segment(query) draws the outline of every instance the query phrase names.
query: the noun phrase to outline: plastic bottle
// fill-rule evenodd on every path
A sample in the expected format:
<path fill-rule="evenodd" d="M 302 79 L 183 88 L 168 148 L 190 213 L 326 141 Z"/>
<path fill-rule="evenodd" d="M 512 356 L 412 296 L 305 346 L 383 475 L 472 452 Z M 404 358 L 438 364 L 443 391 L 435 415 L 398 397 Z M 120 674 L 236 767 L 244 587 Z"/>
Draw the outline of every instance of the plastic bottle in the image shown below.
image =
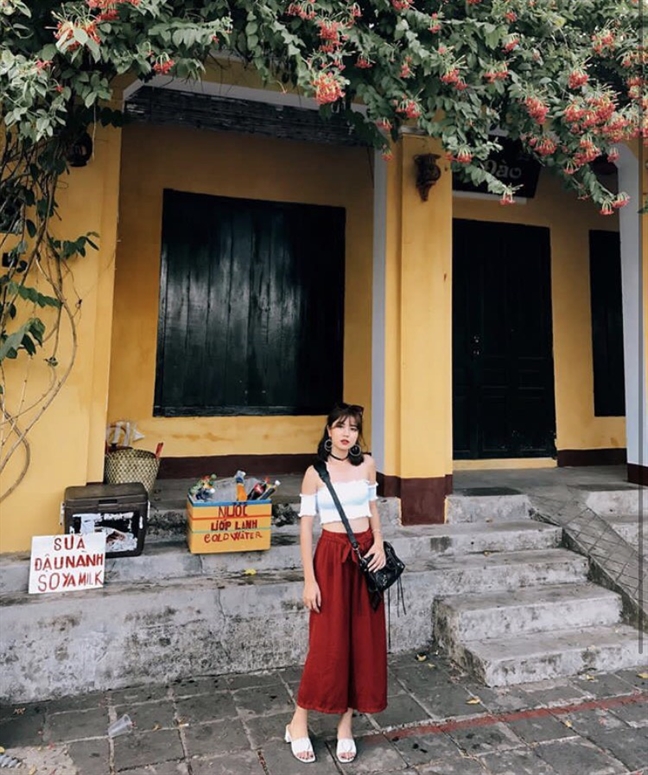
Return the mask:
<path fill-rule="evenodd" d="M 236 501 L 247 501 L 248 497 L 245 488 L 245 475 L 246 475 L 244 471 L 238 470 L 235 475 L 236 489 Z"/>
<path fill-rule="evenodd" d="M 279 480 L 276 480 L 272 485 L 268 486 L 266 490 L 262 494 L 263 499 L 268 499 L 275 493 L 277 489 L 281 484 Z"/>

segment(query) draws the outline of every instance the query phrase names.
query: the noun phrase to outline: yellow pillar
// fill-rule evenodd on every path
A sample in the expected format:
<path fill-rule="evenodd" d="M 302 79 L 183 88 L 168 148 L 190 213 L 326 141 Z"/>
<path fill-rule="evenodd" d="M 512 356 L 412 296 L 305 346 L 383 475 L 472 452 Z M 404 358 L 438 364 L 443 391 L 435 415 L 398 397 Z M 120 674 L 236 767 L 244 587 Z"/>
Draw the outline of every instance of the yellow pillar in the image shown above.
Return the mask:
<path fill-rule="evenodd" d="M 384 326 L 383 380 L 384 384 L 384 419 L 382 460 L 378 461 L 384 494 L 400 497 L 403 524 L 444 522 L 445 497 L 452 487 L 452 360 L 451 333 L 452 245 L 452 183 L 449 165 L 442 160 L 439 142 L 425 137 L 405 135 L 394 148 L 394 159 L 387 164 L 385 190 L 385 298 L 383 319 L 373 323 Z M 416 156 L 436 152 L 442 172 L 439 181 L 431 188 L 427 201 L 423 201 L 416 186 Z"/>
<path fill-rule="evenodd" d="M 117 231 L 121 129 L 98 127 L 90 129 L 94 143 L 93 156 L 85 167 L 73 169 L 61 179 L 57 192 L 60 220 L 55 222 L 56 236 L 62 239 L 74 239 L 90 231 L 98 233 L 99 251 L 88 249 L 86 255 L 69 259 L 64 268 L 64 287 L 74 316 L 76 331 L 76 350 L 70 374 L 54 400 L 36 421 L 27 438 L 31 461 L 25 477 L 0 506 L 0 553 L 27 550 L 34 535 L 48 535 L 60 532 L 59 519 L 60 504 L 67 486 L 102 480 L 112 319 L 115 250 Z M 5 364 L 8 397 L 25 395 L 24 405 L 28 407 L 33 403 L 35 408 L 23 415 L 24 424 L 34 419 L 39 407 L 38 399 L 46 390 L 51 378 L 50 369 L 38 351 L 31 360 L 23 353 L 14 361 Z M 58 355 L 61 371 L 72 360 L 74 349 L 71 328 L 64 315 L 60 331 L 61 343 Z M 22 448 L 10 461 L 2 476 L 1 491 L 7 491 L 18 478 L 25 460 Z M 51 334 L 54 316 L 45 309 L 42 313 Z"/>

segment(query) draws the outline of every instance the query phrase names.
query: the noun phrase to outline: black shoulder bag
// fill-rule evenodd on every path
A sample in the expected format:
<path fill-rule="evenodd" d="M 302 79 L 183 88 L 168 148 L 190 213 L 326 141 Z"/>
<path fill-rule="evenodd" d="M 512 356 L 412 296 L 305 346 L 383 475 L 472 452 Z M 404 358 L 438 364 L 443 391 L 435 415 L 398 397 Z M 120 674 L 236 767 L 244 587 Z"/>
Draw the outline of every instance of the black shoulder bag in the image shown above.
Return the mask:
<path fill-rule="evenodd" d="M 383 597 L 383 593 L 398 581 L 405 568 L 404 564 L 397 556 L 391 544 L 383 540 L 383 545 L 386 558 L 386 565 L 379 570 L 371 571 L 368 568 L 370 560 L 362 555 L 357 541 L 331 481 L 328 471 L 324 462 L 318 459 L 314 464 L 314 468 L 327 487 L 338 510 L 349 539 L 367 583 L 372 607 L 375 611 Z"/>

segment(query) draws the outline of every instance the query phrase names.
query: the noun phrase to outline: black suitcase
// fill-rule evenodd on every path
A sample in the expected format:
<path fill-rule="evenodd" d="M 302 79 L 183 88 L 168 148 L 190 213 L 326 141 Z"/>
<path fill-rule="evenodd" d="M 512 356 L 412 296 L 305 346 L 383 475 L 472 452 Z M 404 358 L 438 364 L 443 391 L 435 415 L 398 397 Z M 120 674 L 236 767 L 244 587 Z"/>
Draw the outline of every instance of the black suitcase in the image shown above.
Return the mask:
<path fill-rule="evenodd" d="M 63 506 L 65 532 L 79 534 L 94 532 L 104 532 L 106 536 L 106 558 L 136 556 L 142 553 L 147 524 L 149 503 L 147 491 L 141 483 L 128 483 L 126 484 L 96 484 L 66 487 Z"/>

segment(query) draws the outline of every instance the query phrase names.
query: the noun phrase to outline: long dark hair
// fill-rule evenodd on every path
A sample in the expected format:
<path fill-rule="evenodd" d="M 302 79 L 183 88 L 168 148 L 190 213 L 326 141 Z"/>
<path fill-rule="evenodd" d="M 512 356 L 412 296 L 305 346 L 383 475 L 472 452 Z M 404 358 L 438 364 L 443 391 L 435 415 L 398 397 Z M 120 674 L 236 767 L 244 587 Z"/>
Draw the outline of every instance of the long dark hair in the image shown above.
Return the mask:
<path fill-rule="evenodd" d="M 340 421 L 344 422 L 348 418 L 355 422 L 358 429 L 358 447 L 360 447 L 360 442 L 364 443 L 362 432 L 362 424 L 364 407 L 357 405 L 344 403 L 342 402 L 335 405 L 329 414 L 324 428 L 322 437 L 318 443 L 317 452 L 318 458 L 326 462 L 330 454 L 325 447 L 325 443 L 329 437 L 327 429 Z M 351 450 L 349 450 L 348 460 L 353 465 L 358 466 L 364 461 L 364 454 L 360 448 L 358 454 L 351 454 Z"/>

